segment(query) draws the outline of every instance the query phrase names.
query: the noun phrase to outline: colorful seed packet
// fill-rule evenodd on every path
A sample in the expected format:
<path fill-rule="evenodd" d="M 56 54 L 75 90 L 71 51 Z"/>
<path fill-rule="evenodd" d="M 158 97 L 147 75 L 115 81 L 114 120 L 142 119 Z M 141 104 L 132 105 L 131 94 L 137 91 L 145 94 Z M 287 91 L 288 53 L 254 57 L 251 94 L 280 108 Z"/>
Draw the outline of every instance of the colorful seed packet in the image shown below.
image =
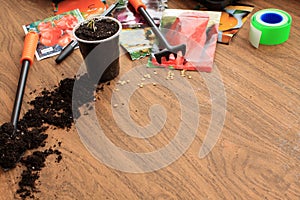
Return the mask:
<path fill-rule="evenodd" d="M 59 54 L 63 48 L 73 40 L 73 36 L 72 31 L 74 26 L 78 23 L 82 22 L 84 19 L 79 10 L 75 8 L 75 10 L 70 11 L 54 16 L 25 25 L 22 26 L 26 35 L 30 31 L 36 31 L 39 35 L 39 39 L 37 47 L 35 54 L 37 60 L 41 60 Z"/>
<path fill-rule="evenodd" d="M 238 5 L 232 5 L 225 7 L 224 11 L 222 11 L 219 28 L 218 35 L 218 42 L 221 43 L 225 44 L 229 44 L 232 39 L 243 25 L 249 16 L 249 14 L 253 11 L 254 7 L 255 6 L 247 5 L 240 4 Z"/>
<path fill-rule="evenodd" d="M 149 27 L 144 27 L 146 28 L 130 28 L 124 29 L 121 31 L 120 38 L 120 43 L 122 47 L 126 49 L 130 56 L 132 60 L 136 60 L 150 55 L 152 47 L 155 41 L 155 36 Z M 135 39 L 133 41 L 132 37 L 133 38 Z"/>

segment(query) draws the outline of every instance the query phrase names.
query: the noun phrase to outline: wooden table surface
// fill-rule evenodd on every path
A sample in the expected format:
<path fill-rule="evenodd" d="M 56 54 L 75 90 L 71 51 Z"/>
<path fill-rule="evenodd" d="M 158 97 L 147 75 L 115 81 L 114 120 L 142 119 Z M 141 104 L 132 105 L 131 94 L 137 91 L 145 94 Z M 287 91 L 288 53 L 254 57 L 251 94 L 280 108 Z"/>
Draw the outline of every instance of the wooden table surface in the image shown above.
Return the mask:
<path fill-rule="evenodd" d="M 291 14 L 293 21 L 289 40 L 283 44 L 275 46 L 260 46 L 257 50 L 248 43 L 249 19 L 229 45 L 217 44 L 214 69 L 212 74 L 190 72 L 192 78 L 184 80 L 189 82 L 195 94 L 199 111 L 198 119 L 190 119 L 191 122 L 198 122 L 195 137 L 182 156 L 167 165 L 156 170 L 142 173 L 134 173 L 110 167 L 105 163 L 99 161 L 86 149 L 74 125 L 70 130 L 48 129 L 47 147 L 62 142 L 60 149 L 63 156 L 62 162 L 56 164 L 50 156 L 46 162 L 46 167 L 41 170 L 37 187 L 40 192 L 34 195 L 41 199 L 300 199 L 300 60 L 299 56 L 300 28 L 300 2 L 296 0 L 282 1 L 260 0 L 244 1 L 255 6 L 253 13 L 261 9 L 274 8 L 285 10 Z M 122 89 L 117 83 L 129 71 L 138 67 L 146 68 L 147 58 L 132 62 L 124 51 L 121 60 L 121 75 L 98 94 L 99 98 L 96 102 L 97 116 L 106 136 L 119 148 L 136 153 L 153 151 L 164 148 L 175 136 L 183 122 L 181 116 L 181 104 L 172 90 L 162 86 L 154 87 L 150 84 L 135 90 L 128 104 L 132 119 L 138 126 L 145 126 L 151 122 L 148 113 L 151 105 L 156 104 L 163 106 L 167 118 L 164 126 L 158 134 L 146 139 L 140 139 L 127 135 L 118 128 L 111 109 L 111 98 L 115 87 Z M 21 56 L 24 34 L 21 25 L 45 18 L 52 15 L 50 0 L 10 1 L 1 0 L 0 27 L 0 42 L 1 46 L 0 61 L 0 105 L 1 111 L 0 124 L 10 121 L 11 114 L 21 66 L 19 61 Z M 80 52 L 77 50 L 60 65 L 55 64 L 53 57 L 40 61 L 35 61 L 29 72 L 24 99 L 24 102 L 31 101 L 43 88 L 51 89 L 62 79 L 75 76 L 83 61 Z M 23 167 L 17 167 L 7 172 L 0 171 L 0 199 L 10 199 L 19 198 L 15 194 Z M 215 134 L 216 144 L 206 156 L 198 156 L 211 124 L 215 124 L 210 134 Z M 189 0 L 168 0 L 169 8 L 193 9 L 198 2 Z M 204 81 L 211 80 L 216 77 L 216 85 L 223 84 L 225 97 L 217 93 L 213 99 L 213 92 L 218 89 Z M 218 106 L 218 98 L 226 97 L 226 103 L 224 121 L 222 121 L 222 102 Z M 174 71 L 174 84 L 180 91 L 180 71 Z M 27 104 L 23 103 L 21 116 L 31 107 Z M 167 70 L 156 70 L 162 78 L 166 76 Z M 131 82 L 141 78 L 137 75 L 130 77 Z M 221 113 L 212 113 L 213 107 Z M 196 109 L 186 105 L 191 112 Z M 189 129 L 189 120 L 184 122 Z M 221 127 L 219 136 L 217 127 Z M 37 89 L 35 94 L 29 93 Z"/>

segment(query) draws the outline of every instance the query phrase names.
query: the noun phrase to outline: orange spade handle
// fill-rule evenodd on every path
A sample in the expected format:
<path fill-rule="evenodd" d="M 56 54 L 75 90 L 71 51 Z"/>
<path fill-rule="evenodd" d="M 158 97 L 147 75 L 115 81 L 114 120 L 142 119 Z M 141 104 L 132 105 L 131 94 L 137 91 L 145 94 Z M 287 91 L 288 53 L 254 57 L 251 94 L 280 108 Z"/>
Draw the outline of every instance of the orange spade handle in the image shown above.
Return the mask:
<path fill-rule="evenodd" d="M 144 7 L 142 8 L 146 9 L 146 5 L 141 1 L 143 0 L 129 0 L 129 2 L 134 8 L 137 13 L 139 13 L 138 9 L 141 7 Z"/>
<path fill-rule="evenodd" d="M 30 63 L 30 65 L 32 65 L 34 60 L 34 55 L 37 45 L 39 37 L 38 33 L 31 31 L 32 32 L 28 32 L 26 36 L 25 35 L 24 46 L 22 56 L 20 62 L 21 60 L 21 64 L 22 64 L 24 60 L 28 60 Z"/>

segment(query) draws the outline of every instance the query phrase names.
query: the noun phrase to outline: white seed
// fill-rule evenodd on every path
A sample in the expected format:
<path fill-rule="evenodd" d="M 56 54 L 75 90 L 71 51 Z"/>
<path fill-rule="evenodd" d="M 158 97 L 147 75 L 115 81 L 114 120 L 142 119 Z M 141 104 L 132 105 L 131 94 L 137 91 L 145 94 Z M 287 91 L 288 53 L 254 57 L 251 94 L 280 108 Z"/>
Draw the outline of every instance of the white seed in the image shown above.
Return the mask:
<path fill-rule="evenodd" d="M 182 70 L 180 73 L 181 76 L 185 77 L 185 74 L 186 70 Z"/>
<path fill-rule="evenodd" d="M 156 75 L 157 73 L 158 75 L 157 71 L 152 72 Z"/>
<path fill-rule="evenodd" d="M 113 106 L 114 108 L 118 107 L 118 104 L 114 104 Z"/>
<path fill-rule="evenodd" d="M 141 78 L 142 81 L 145 81 L 145 78 Z"/>
<path fill-rule="evenodd" d="M 154 85 L 152 86 L 156 86 L 156 83 L 155 82 L 151 83 Z"/>
<path fill-rule="evenodd" d="M 168 75 L 173 76 L 174 76 L 174 73 L 172 71 L 168 71 Z"/>
<path fill-rule="evenodd" d="M 130 80 L 125 81 L 128 83 L 130 83 Z"/>
<path fill-rule="evenodd" d="M 118 91 L 119 91 L 119 88 L 116 88 L 113 90 Z"/>
<path fill-rule="evenodd" d="M 144 88 L 142 87 L 144 86 L 142 82 L 139 86 L 140 88 Z"/>
<path fill-rule="evenodd" d="M 190 75 L 188 75 L 188 79 L 191 79 L 193 77 Z"/>

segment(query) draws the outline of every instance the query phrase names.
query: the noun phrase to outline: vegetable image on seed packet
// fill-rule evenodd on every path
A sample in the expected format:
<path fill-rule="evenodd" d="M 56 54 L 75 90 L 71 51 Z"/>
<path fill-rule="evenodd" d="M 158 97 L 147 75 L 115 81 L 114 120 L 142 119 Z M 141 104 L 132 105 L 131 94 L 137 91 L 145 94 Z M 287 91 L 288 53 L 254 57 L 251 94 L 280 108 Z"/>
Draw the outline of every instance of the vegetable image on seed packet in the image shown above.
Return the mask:
<path fill-rule="evenodd" d="M 78 9 L 67 12 L 41 20 L 25 25 L 23 25 L 23 29 L 26 35 L 30 31 L 38 32 L 39 36 L 39 39 L 36 51 L 35 53 L 37 60 L 45 59 L 46 58 L 59 54 L 63 48 L 73 40 L 72 30 L 74 26 L 78 23 L 82 22 L 84 19 Z"/>
<path fill-rule="evenodd" d="M 147 65 L 149 67 L 167 67 L 172 69 L 189 70 L 197 70 L 203 72 L 211 72 L 212 70 L 218 34 L 218 28 L 220 20 L 221 12 L 209 11 L 196 11 L 192 10 L 170 9 L 166 9 L 163 13 L 160 26 L 161 30 L 168 42 L 172 45 L 186 44 L 186 53 L 184 57 L 179 54 L 175 57 L 171 55 L 168 60 L 163 58 L 160 65 L 156 60 L 153 53 L 160 51 L 159 44 L 155 43 L 152 48 L 152 52 Z"/>

